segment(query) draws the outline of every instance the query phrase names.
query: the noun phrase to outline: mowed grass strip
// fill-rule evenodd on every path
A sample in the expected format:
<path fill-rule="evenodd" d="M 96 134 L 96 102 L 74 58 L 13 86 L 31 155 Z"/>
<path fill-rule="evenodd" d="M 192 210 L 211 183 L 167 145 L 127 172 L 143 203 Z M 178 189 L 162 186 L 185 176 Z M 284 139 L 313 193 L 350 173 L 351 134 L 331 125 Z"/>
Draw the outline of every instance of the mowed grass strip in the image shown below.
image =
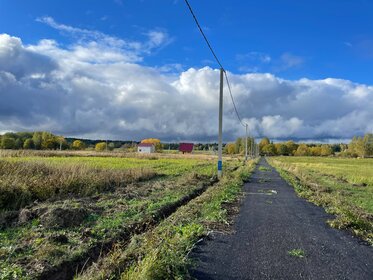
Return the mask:
<path fill-rule="evenodd" d="M 328 221 L 330 225 L 336 228 L 350 230 L 373 245 L 373 184 L 371 176 L 373 167 L 373 159 L 350 159 L 328 158 L 278 157 L 269 159 L 270 164 L 274 166 L 280 173 L 282 177 L 292 184 L 299 195 L 309 200 L 317 205 L 322 206 L 329 212 L 336 215 L 336 219 Z"/>
<path fill-rule="evenodd" d="M 159 224 L 156 228 L 141 235 L 134 235 L 130 243 L 118 243 L 106 257 L 102 258 L 83 273 L 78 273 L 76 279 L 141 279 L 145 280 L 150 279 L 189 279 L 188 269 L 193 262 L 187 256 L 197 241 L 219 225 L 228 223 L 229 219 L 226 206 L 237 200 L 241 193 L 241 189 L 244 181 L 247 180 L 255 166 L 256 162 L 251 161 L 246 165 L 231 173 L 225 173 L 225 177 L 217 184 L 210 188 L 200 196 L 191 201 L 186 205 L 181 207 L 173 214 Z"/>

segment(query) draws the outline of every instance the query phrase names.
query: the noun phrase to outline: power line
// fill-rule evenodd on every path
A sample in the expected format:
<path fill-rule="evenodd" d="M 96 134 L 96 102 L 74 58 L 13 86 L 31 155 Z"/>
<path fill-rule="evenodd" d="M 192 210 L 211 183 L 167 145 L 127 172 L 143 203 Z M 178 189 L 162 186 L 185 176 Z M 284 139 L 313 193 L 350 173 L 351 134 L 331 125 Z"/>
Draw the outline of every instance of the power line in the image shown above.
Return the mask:
<path fill-rule="evenodd" d="M 243 123 L 241 118 L 238 112 L 233 96 L 230 85 L 228 77 L 226 72 L 220 61 L 214 51 L 212 47 L 202 29 L 198 21 L 198 20 L 193 11 L 190 4 L 189 4 L 188 0 L 185 0 L 185 2 L 189 9 L 202 35 L 210 50 L 216 61 L 223 71 L 226 79 L 228 88 L 235 112 L 237 117 L 239 121 L 242 126 L 246 127 L 246 124 Z"/>
<path fill-rule="evenodd" d="M 226 71 L 224 71 L 225 76 L 226 80 L 230 95 L 233 105 L 236 115 L 239 121 L 242 126 L 246 127 L 246 123 L 243 123 L 243 122 L 240 116 L 235 103 L 231 89 L 228 77 L 226 73 Z"/>
<path fill-rule="evenodd" d="M 223 70 L 224 70 L 224 68 L 220 62 L 212 47 L 209 42 L 202 29 L 188 1 L 189 0 L 185 0 L 185 2 L 189 9 L 200 31 L 204 39 L 213 55 L 216 61 Z"/>

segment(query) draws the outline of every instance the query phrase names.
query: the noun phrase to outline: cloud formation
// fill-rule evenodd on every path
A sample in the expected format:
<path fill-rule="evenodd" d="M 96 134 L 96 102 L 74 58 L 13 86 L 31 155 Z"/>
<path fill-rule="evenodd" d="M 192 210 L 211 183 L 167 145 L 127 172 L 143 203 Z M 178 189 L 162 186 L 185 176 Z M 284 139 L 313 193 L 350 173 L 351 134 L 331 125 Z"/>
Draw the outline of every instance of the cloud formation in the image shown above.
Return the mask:
<path fill-rule="evenodd" d="M 0 34 L 0 131 L 45 130 L 64 135 L 94 138 L 127 139 L 139 139 L 147 137 L 158 137 L 165 141 L 175 140 L 214 141 L 217 137 L 217 128 L 219 80 L 219 71 L 208 67 L 177 72 L 161 71 L 157 68 L 146 67 L 139 64 L 147 54 L 163 46 L 167 39 L 165 33 L 160 34 L 149 31 L 146 41 L 133 45 L 124 40 L 111 37 L 99 32 L 73 28 L 44 19 L 44 21 L 57 29 L 86 36 L 84 42 L 78 41 L 69 47 L 63 47 L 53 40 L 42 40 L 36 45 L 24 45 L 20 39 L 6 34 Z M 303 79 L 292 81 L 279 78 L 271 74 L 249 74 L 237 75 L 228 73 L 238 109 L 244 121 L 249 124 L 250 132 L 257 137 L 264 136 L 281 139 L 288 138 L 317 139 L 342 139 L 373 131 L 373 87 L 345 80 L 333 79 L 315 80 Z M 244 131 L 237 120 L 228 96 L 225 96 L 224 113 L 224 142 L 243 135 Z"/>

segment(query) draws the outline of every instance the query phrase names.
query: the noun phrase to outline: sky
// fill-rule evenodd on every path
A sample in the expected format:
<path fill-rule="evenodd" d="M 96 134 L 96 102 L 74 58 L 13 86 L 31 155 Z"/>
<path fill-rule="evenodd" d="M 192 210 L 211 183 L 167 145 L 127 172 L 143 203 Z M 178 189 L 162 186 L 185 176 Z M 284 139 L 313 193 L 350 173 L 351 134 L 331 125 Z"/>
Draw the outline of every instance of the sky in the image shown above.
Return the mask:
<path fill-rule="evenodd" d="M 179 141 L 214 142 L 217 138 L 218 116 L 219 67 L 210 53 L 183 0 L 82 0 L 78 1 L 16 0 L 0 0 L 0 132 L 45 130 L 66 136 L 99 139 L 138 140 L 154 136 L 164 141 Z M 365 0 L 295 1 L 286 0 L 236 1 L 189 0 L 202 27 L 228 74 L 239 114 L 249 128 L 250 135 L 282 140 L 286 139 L 336 142 L 373 132 L 373 23 L 371 17 L 373 2 Z M 225 84 L 223 140 L 230 141 L 245 134 L 237 118 Z"/>

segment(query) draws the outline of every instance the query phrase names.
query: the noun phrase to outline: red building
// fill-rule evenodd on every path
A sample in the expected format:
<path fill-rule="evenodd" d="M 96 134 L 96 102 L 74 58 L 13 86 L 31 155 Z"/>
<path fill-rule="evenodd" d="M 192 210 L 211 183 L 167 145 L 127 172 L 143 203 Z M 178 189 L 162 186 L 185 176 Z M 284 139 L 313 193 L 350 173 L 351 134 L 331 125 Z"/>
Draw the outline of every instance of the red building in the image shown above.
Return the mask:
<path fill-rule="evenodd" d="M 179 151 L 183 153 L 183 154 L 186 153 L 192 153 L 194 146 L 194 144 L 192 143 L 180 143 L 179 147 Z"/>

